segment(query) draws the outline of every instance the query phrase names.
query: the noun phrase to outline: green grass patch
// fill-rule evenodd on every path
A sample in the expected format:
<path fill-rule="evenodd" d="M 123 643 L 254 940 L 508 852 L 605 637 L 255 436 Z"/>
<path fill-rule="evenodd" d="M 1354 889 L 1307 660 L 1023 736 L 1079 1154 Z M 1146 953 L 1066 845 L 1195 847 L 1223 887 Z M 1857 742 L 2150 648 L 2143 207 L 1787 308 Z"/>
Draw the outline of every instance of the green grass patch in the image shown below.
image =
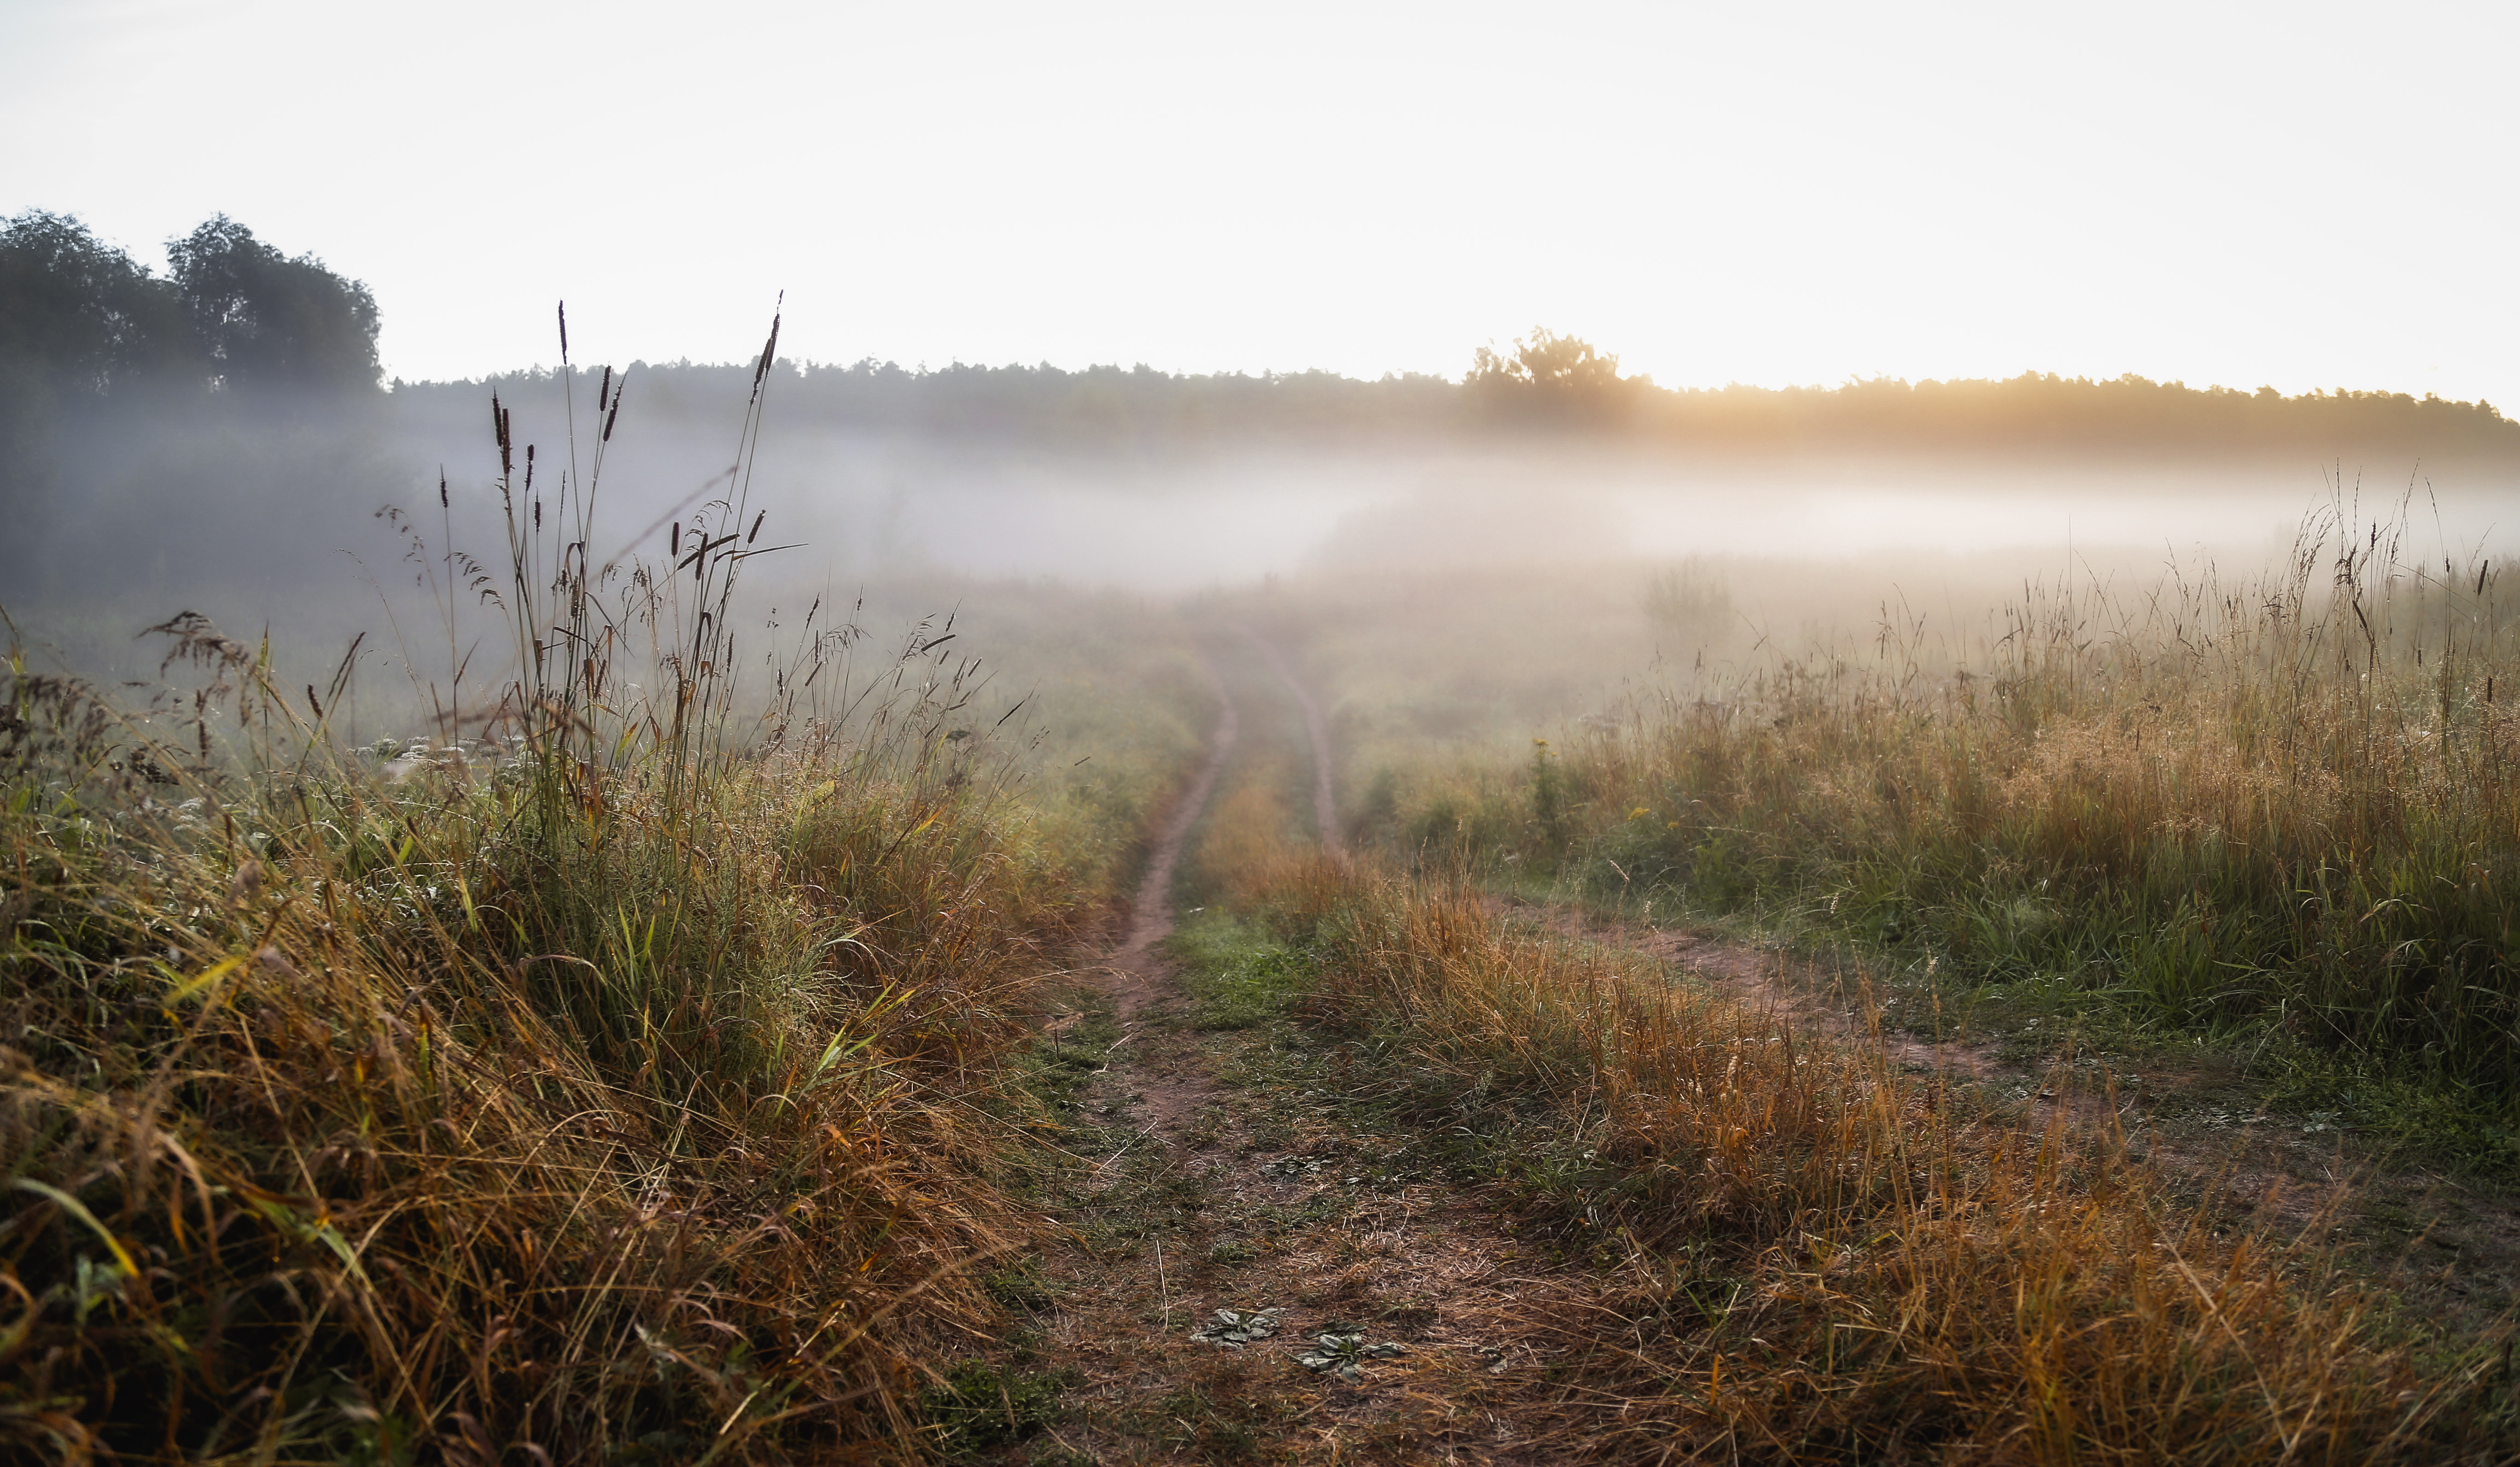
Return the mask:
<path fill-rule="evenodd" d="M 1191 999 L 1187 1025 L 1197 1031 L 1246 1031 L 1264 1028 L 1288 1018 L 1306 989 L 1308 965 L 1302 954 L 1271 939 L 1263 929 L 1221 909 L 1209 908 L 1183 925 L 1168 942 L 1168 951 L 1183 965 L 1182 985 Z"/>
<path fill-rule="evenodd" d="M 978 1359 L 955 1363 L 919 1398 L 922 1421 L 936 1437 L 940 1451 L 949 1458 L 968 1459 L 985 1451 L 1026 1440 L 1063 1418 L 1062 1393 L 1077 1382 L 1071 1374 L 1017 1371 Z"/>

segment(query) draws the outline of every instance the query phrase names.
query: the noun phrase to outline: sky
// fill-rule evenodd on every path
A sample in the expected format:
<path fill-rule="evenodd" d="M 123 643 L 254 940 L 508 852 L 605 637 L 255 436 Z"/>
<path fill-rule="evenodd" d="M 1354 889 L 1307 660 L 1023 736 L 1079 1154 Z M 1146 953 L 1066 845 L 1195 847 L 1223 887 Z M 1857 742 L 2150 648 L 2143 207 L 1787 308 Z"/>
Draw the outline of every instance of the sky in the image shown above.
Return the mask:
<path fill-rule="evenodd" d="M 163 242 L 219 211 L 375 289 L 388 375 L 446 380 L 554 361 L 553 302 L 566 298 L 578 361 L 744 358 L 785 292 L 784 354 L 819 361 L 1146 363 L 1171 371 L 1462 372 L 1473 349 L 1543 326 L 1583 336 L 1667 386 L 1837 384 L 1853 378 L 2137 374 L 2203 386 L 2383 389 L 2520 404 L 2513 161 L 2520 94 L 2502 73 L 2520 39 L 2520 7 L 2476 5 L 2002 5 L 952 4 L 316 4 L 295 0 L 0 0 L 0 212 L 52 208 L 161 267 Z"/>

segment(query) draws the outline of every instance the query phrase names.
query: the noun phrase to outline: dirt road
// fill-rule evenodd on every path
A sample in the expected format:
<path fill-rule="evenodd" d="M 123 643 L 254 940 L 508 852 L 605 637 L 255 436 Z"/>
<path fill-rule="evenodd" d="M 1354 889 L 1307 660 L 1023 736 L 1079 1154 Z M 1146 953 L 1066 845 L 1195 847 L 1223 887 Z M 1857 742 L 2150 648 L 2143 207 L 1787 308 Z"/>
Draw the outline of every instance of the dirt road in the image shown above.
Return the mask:
<path fill-rule="evenodd" d="M 1101 986 L 1102 1010 L 1074 1031 L 1088 1064 L 1068 1147 L 1086 1161 L 1064 1183 L 1056 1213 L 1067 1235 L 1020 1288 L 1031 1320 L 1010 1355 L 1018 1367 L 1061 1379 L 1064 1416 L 1009 1452 L 1009 1460 L 1120 1463 L 1194 1460 L 1396 1461 L 1529 1459 L 1510 1402 L 1537 1379 L 1537 1359 L 1520 1341 L 1526 1295 L 1543 1280 L 1527 1274 L 1508 1225 L 1461 1190 L 1422 1170 L 1406 1138 L 1358 1132 L 1317 1100 L 1344 1057 L 1281 1025 L 1264 1031 L 1205 1030 L 1159 943 L 1173 929 L 1172 884 L 1184 850 L 1236 756 L 1244 718 L 1211 665 L 1220 707 L 1205 764 L 1159 838 Z M 1307 707 L 1321 830 L 1332 833 L 1326 723 Z M 1273 650 L 1255 643 L 1287 701 L 1310 704 Z"/>

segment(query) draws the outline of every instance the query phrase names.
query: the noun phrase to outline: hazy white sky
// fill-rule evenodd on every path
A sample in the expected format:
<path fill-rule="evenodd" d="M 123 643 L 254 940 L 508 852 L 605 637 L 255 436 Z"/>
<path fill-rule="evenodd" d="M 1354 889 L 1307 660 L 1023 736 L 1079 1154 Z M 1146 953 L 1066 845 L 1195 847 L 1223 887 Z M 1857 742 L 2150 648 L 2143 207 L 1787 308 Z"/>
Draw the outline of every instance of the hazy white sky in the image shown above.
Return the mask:
<path fill-rule="evenodd" d="M 756 348 L 776 292 L 788 292 L 788 353 L 824 360 L 1143 362 L 1173 370 L 1461 371 L 1473 347 L 1542 323 L 1587 336 L 1668 384 L 2119 372 L 2254 388 L 2379 387 L 2520 404 L 2520 282 L 2513 276 L 2520 11 L 2508 5 L 1320 5 L 373 4 L 293 0 L 0 0 L 0 208 L 70 211 L 154 264 L 165 240 L 219 210 L 375 287 L 391 374 L 450 378 L 552 359 L 551 302 L 566 297 L 579 359 L 736 359 Z"/>

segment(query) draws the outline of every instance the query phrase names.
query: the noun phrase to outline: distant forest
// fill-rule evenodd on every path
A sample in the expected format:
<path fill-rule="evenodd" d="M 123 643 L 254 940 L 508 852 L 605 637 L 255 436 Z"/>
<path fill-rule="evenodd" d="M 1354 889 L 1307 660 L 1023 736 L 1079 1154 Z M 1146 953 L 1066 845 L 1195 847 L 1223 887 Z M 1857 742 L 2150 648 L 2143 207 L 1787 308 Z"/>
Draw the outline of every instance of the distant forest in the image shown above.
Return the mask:
<path fill-rule="evenodd" d="M 1507 351 L 1478 349 L 1462 381 L 1413 373 L 1364 382 L 1328 373 L 1175 375 L 1141 367 L 969 366 L 916 370 L 870 359 L 846 366 L 781 363 L 773 417 L 787 430 L 828 428 L 1098 448 L 1264 442 L 1332 445 L 1385 438 L 1445 438 L 1495 433 L 1577 435 L 1680 451 L 1764 456 L 1884 453 L 2294 460 L 2339 457 L 2397 468 L 2418 461 L 2520 464 L 2520 427 L 2487 403 L 2341 390 L 2291 396 L 2124 377 L 2101 381 L 2029 373 L 2003 381 L 1859 381 L 1835 388 L 1671 390 L 1618 371 L 1618 359 L 1578 339 L 1537 329 Z M 550 377 L 523 372 L 480 383 L 379 383 L 378 310 L 371 292 L 308 255 L 289 256 L 223 215 L 169 244 L 170 273 L 160 278 L 68 216 L 33 210 L 0 222 L 0 472 L 17 506 L 51 473 L 69 423 L 113 400 L 244 399 L 343 410 L 356 400 L 391 398 L 397 411 L 433 419 L 494 388 L 530 399 Z M 749 365 L 635 364 L 633 390 L 650 409 L 701 411 L 745 391 Z"/>
<path fill-rule="evenodd" d="M 2520 465 L 2520 426 L 2488 403 L 2343 390 L 2295 395 L 2159 383 L 2132 375 L 2101 381 L 2030 373 L 2002 381 L 1860 381 L 1836 388 L 1667 389 L 1618 372 L 1616 357 L 1544 328 L 1503 353 L 1481 347 L 1462 381 L 1412 373 L 1362 381 L 1326 372 L 1170 374 L 1148 368 L 953 365 L 916 370 L 873 358 L 842 366 L 779 361 L 774 418 L 788 430 L 816 427 L 1095 449 L 1174 448 L 1203 444 L 1358 445 L 1392 438 L 1427 440 L 1494 434 L 1577 436 L 1679 452 L 1764 457 L 1871 454 L 2061 456 L 2126 459 L 2347 461 L 2400 472 L 2416 461 Z M 752 365 L 633 364 L 645 411 L 673 413 L 743 398 Z M 478 383 L 393 384 L 393 391 L 428 411 L 464 411 L 487 388 L 521 401 L 551 388 L 550 373 L 516 373 Z M 466 407 L 432 400 L 459 393 Z"/>
<path fill-rule="evenodd" d="M 1576 340 L 1540 331 L 1505 355 L 1482 350 L 1462 382 L 1412 373 L 1368 382 L 1326 373 L 1173 375 L 1148 368 L 953 365 L 921 371 L 871 359 L 844 366 L 781 362 L 775 414 L 788 423 L 1095 446 L 1236 440 L 1330 443 L 1498 433 L 1577 435 L 1688 451 L 1756 456 L 1894 453 L 2262 460 L 2343 457 L 2400 469 L 2420 459 L 2520 464 L 2520 426 L 2488 403 L 2342 390 L 2294 395 L 2161 383 L 2131 375 L 2099 381 L 2028 372 L 2002 381 L 1863 380 L 1835 388 L 1669 389 L 1616 373 L 1616 360 Z M 741 399 L 750 366 L 637 365 L 648 394 L 675 403 Z M 396 384 L 396 391 L 428 395 L 476 384 Z M 516 374 L 488 385 L 529 392 L 533 375 Z M 1568 371 L 1569 356 L 1599 365 Z"/>

